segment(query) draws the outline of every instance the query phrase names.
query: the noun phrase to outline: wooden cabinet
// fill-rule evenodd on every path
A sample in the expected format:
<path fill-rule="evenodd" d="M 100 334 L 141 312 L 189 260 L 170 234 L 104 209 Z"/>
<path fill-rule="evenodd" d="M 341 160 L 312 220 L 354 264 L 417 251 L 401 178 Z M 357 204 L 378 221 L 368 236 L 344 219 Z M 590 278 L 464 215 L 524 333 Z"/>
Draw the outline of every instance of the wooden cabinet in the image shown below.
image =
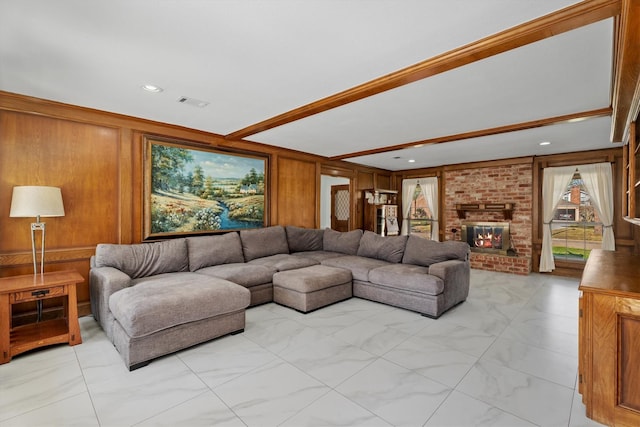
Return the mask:
<path fill-rule="evenodd" d="M 0 364 L 9 362 L 13 356 L 40 347 L 54 344 L 65 343 L 72 345 L 80 344 L 82 340 L 78 321 L 76 285 L 85 280 L 77 271 L 70 271 L 51 272 L 40 275 L 28 275 L 0 278 Z M 36 322 L 31 324 L 12 327 L 12 310 L 13 304 L 32 301 L 39 301 L 57 297 L 65 297 L 63 318 Z"/>
<path fill-rule="evenodd" d="M 623 201 L 623 215 L 626 220 L 634 223 L 640 226 L 640 138 L 637 123 L 635 122 L 630 125 L 629 142 L 623 146 L 623 154 L 624 170 L 622 186 L 624 194 Z"/>
<path fill-rule="evenodd" d="M 614 426 L 640 426 L 640 256 L 596 249 L 591 252 L 584 270 L 579 289 L 583 292 L 579 302 L 579 390 L 586 408 L 586 416 L 604 424 Z"/>

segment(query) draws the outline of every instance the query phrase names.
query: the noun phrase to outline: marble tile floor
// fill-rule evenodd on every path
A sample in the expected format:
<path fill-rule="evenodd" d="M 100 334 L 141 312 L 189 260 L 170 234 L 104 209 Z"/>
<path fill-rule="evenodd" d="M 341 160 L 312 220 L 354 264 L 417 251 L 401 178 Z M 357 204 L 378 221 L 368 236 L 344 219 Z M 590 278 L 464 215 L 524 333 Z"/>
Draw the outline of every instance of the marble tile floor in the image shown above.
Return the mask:
<path fill-rule="evenodd" d="M 0 426 L 207 426 L 599 426 L 584 416 L 585 409 L 576 388 L 577 366 L 577 280 L 538 274 L 522 276 L 473 270 L 469 300 L 435 320 L 404 310 L 354 298 L 305 315 L 273 303 L 248 309 L 246 329 L 242 334 L 224 337 L 162 358 L 130 373 L 92 317 L 81 318 L 83 344 L 74 347 L 59 345 L 15 357 L 10 363 L 0 366 Z"/>

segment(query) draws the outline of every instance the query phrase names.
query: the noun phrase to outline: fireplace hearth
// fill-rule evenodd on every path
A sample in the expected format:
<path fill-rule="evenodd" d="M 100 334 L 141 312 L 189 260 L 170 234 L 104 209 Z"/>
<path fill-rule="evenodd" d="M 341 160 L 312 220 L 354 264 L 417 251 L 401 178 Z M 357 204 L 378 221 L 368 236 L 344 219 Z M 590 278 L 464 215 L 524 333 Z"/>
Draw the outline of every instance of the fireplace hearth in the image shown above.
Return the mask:
<path fill-rule="evenodd" d="M 510 247 L 510 231 L 508 222 L 479 222 L 463 221 L 461 228 L 461 239 L 470 245 L 471 251 L 507 255 L 507 252 Z"/>

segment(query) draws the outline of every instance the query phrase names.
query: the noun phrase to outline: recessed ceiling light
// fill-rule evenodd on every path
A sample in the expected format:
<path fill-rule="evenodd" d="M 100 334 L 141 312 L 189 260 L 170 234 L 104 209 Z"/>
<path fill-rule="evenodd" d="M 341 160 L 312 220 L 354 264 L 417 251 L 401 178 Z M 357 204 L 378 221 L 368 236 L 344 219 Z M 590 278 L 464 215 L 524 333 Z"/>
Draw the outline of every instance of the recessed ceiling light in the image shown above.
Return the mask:
<path fill-rule="evenodd" d="M 544 142 L 540 142 L 539 145 L 542 146 L 551 145 L 551 142 L 547 141 L 542 141 Z"/>
<path fill-rule="evenodd" d="M 411 163 L 415 163 L 415 159 L 409 159 L 408 162 Z"/>
<path fill-rule="evenodd" d="M 412 147 L 414 148 L 420 148 L 424 146 L 424 144 L 417 144 Z"/>
<path fill-rule="evenodd" d="M 149 92 L 158 93 L 163 91 L 164 90 L 160 87 L 155 85 L 150 84 L 146 84 L 142 86 L 142 89 Z"/>
<path fill-rule="evenodd" d="M 569 123 L 573 123 L 580 122 L 588 119 L 586 118 L 588 117 L 576 117 L 578 118 L 573 118 L 568 120 Z"/>

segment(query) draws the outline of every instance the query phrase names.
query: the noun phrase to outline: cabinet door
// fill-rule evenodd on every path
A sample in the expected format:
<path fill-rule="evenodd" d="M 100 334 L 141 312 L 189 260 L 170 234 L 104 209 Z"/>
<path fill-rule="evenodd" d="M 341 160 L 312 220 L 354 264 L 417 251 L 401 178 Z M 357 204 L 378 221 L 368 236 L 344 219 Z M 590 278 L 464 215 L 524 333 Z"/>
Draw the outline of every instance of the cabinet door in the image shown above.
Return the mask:
<path fill-rule="evenodd" d="M 638 415 L 640 421 L 640 300 L 625 298 L 617 298 L 618 328 L 618 341 L 619 345 L 618 364 L 619 369 L 618 378 L 618 406 L 634 412 Z"/>

